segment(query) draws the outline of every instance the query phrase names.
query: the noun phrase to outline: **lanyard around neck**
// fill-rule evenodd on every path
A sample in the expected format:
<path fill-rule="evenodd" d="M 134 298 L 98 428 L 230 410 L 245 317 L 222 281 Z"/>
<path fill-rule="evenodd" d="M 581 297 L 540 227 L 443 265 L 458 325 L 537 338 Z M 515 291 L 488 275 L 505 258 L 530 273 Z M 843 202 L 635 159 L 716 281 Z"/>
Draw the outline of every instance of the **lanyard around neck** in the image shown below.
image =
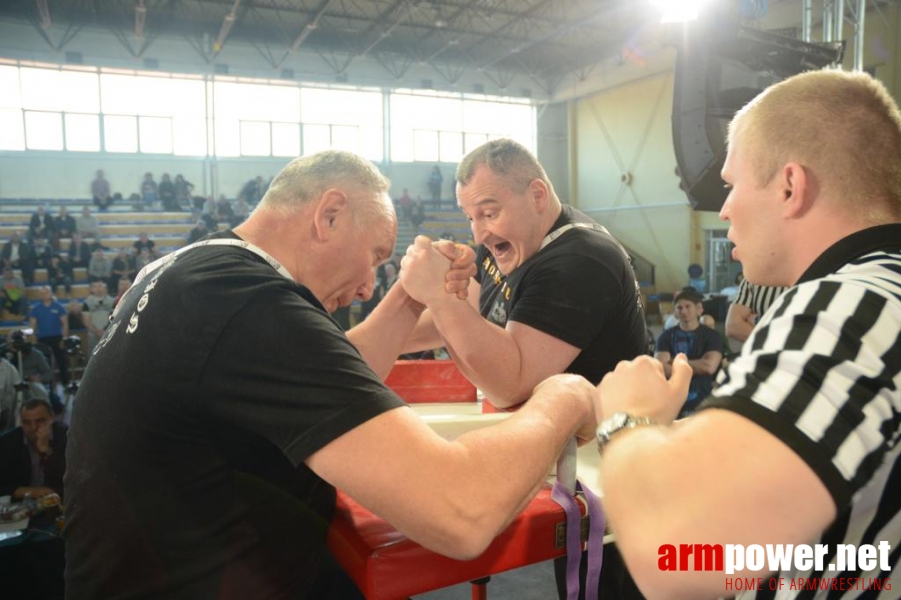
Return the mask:
<path fill-rule="evenodd" d="M 285 278 L 293 282 L 295 281 L 286 268 L 272 256 L 257 246 L 247 241 L 234 239 L 212 239 L 200 241 L 184 247 L 153 262 L 141 269 L 132 285 L 136 285 L 149 274 L 170 263 L 186 252 L 195 248 L 207 246 L 230 246 L 243 248 L 261 257 L 274 269 Z"/>

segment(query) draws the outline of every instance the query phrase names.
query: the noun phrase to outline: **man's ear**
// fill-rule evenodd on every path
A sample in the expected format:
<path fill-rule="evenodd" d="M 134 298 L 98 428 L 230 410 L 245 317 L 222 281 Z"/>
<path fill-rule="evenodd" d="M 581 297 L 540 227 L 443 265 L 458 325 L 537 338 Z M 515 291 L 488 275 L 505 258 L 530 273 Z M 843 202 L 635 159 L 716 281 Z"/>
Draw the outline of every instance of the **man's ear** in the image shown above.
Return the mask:
<path fill-rule="evenodd" d="M 323 193 L 318 202 L 314 211 L 313 220 L 315 234 L 317 239 L 323 241 L 328 240 L 334 232 L 338 224 L 339 217 L 350 209 L 347 195 L 342 191 L 335 189 L 329 189 Z"/>
<path fill-rule="evenodd" d="M 798 218 L 802 216 L 812 207 L 816 194 L 816 184 L 809 171 L 798 163 L 791 162 L 785 164 L 779 173 L 781 190 L 783 198 L 783 214 L 788 218 Z"/>
<path fill-rule="evenodd" d="M 549 204 L 549 190 L 546 183 L 540 179 L 536 178 L 528 184 L 528 192 L 535 204 L 536 209 L 539 213 L 543 213 L 547 208 Z"/>

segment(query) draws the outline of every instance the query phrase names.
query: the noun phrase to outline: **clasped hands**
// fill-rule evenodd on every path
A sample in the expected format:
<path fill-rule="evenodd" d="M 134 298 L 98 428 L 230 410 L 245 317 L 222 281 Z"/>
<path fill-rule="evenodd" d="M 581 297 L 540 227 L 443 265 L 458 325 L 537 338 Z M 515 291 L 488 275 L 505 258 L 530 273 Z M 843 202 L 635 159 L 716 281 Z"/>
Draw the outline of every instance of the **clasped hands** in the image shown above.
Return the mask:
<path fill-rule="evenodd" d="M 427 306 L 450 298 L 466 299 L 470 279 L 476 274 L 475 253 L 471 247 L 446 240 L 433 241 L 426 236 L 416 236 L 413 244 L 409 246 L 401 264 L 399 279 L 408 295 L 418 302 Z"/>

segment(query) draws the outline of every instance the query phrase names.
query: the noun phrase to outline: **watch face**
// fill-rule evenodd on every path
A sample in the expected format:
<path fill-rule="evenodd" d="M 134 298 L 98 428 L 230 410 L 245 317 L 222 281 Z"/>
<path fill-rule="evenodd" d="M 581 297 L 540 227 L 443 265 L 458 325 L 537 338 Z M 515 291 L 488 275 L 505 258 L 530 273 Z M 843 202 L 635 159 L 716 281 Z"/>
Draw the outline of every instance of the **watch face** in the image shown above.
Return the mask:
<path fill-rule="evenodd" d="M 626 413 L 620 412 L 612 414 L 604 423 L 604 427 L 607 431 L 620 429 L 626 425 L 629 419 L 629 415 Z"/>

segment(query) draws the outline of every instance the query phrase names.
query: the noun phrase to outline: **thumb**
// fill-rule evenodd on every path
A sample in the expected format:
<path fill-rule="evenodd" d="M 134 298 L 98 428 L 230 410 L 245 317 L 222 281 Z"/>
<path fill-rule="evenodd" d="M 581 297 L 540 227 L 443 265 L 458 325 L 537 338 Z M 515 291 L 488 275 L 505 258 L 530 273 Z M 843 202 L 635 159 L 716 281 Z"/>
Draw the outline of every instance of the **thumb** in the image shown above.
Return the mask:
<path fill-rule="evenodd" d="M 457 257 L 457 250 L 453 242 L 446 240 L 440 240 L 431 242 L 432 247 L 434 248 L 448 259 L 452 261 Z"/>
<path fill-rule="evenodd" d="M 684 353 L 679 353 L 673 361 L 671 371 L 671 376 L 669 380 L 669 385 L 674 389 L 680 392 L 680 396 L 687 396 L 689 386 L 692 376 L 692 368 L 688 363 L 688 359 Z"/>

